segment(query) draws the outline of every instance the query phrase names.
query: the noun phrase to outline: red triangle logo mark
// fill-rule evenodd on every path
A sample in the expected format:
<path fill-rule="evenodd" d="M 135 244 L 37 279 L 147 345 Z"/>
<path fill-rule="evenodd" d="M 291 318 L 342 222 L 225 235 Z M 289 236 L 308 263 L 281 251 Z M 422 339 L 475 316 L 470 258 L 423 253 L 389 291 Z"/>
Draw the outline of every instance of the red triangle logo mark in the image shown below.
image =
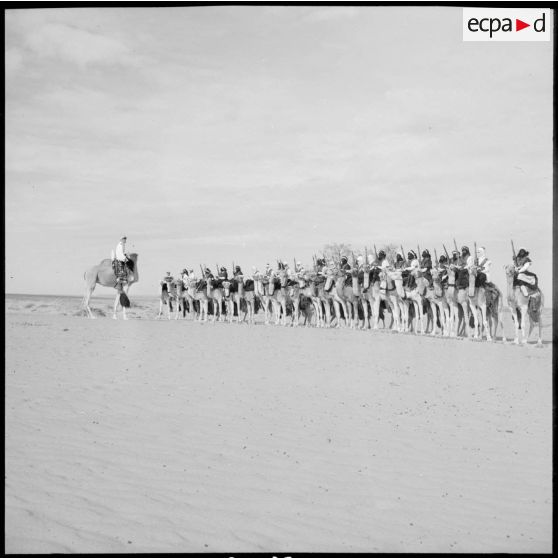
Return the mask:
<path fill-rule="evenodd" d="M 516 32 L 526 28 L 530 26 L 530 24 L 526 23 L 521 20 L 516 18 Z"/>

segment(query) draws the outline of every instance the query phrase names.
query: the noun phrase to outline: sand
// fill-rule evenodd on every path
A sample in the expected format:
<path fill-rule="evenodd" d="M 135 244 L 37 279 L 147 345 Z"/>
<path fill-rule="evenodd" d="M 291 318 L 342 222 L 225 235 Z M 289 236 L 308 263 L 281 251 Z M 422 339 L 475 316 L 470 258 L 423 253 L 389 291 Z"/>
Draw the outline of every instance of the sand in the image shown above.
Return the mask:
<path fill-rule="evenodd" d="M 6 295 L 6 338 L 5 549 L 7 553 L 98 552 L 499 552 L 552 552 L 552 389 L 550 312 L 545 310 L 545 347 L 504 345 L 377 332 L 157 320 L 158 299 L 135 300 L 127 321 L 110 319 L 112 299 L 94 298 L 91 305 L 107 315 L 94 321 L 81 316 L 78 298 Z"/>

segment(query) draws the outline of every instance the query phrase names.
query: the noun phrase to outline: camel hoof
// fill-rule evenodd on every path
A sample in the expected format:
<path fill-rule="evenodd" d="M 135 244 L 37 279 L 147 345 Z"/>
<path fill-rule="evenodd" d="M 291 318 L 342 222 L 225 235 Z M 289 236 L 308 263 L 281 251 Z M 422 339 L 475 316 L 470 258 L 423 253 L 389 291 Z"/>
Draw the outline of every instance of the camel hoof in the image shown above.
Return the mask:
<path fill-rule="evenodd" d="M 544 347 L 542 342 L 543 341 L 539 339 L 536 344 L 535 347 L 536 348 L 542 348 Z"/>
<path fill-rule="evenodd" d="M 113 320 L 117 320 L 117 316 L 115 315 L 113 315 L 112 318 Z"/>

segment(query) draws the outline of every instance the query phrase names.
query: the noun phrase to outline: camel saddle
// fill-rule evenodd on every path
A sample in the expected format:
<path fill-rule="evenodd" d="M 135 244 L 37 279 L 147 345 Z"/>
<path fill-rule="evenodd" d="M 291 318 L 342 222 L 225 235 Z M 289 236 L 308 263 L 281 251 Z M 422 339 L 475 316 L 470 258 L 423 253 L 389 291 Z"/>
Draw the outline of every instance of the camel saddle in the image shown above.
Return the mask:
<path fill-rule="evenodd" d="M 112 262 L 112 267 L 117 280 L 127 280 L 127 268 L 126 263 L 115 259 Z"/>

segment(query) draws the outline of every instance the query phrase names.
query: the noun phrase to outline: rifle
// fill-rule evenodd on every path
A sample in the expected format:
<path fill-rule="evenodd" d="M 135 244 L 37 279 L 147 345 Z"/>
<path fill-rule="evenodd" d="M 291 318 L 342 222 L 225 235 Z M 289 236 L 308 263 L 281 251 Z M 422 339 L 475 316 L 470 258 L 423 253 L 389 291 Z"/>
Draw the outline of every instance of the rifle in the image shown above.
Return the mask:
<path fill-rule="evenodd" d="M 477 251 L 476 240 L 474 243 L 474 253 L 475 251 L 474 260 L 474 265 L 477 266 L 478 266 L 478 260 Z"/>
<path fill-rule="evenodd" d="M 201 274 L 201 278 L 202 280 L 205 276 L 203 268 L 201 264 L 200 265 Z"/>
<path fill-rule="evenodd" d="M 418 243 L 417 242 L 417 247 L 418 251 L 417 256 L 417 260 L 420 261 L 421 255 L 420 247 Z"/>
<path fill-rule="evenodd" d="M 436 249 L 434 247 L 435 257 L 435 263 L 438 264 L 438 260 L 437 253 Z"/>
<path fill-rule="evenodd" d="M 369 265 L 368 264 L 368 258 L 367 247 L 365 247 L 365 266 Z"/>
<path fill-rule="evenodd" d="M 296 259 L 297 258 L 293 257 L 293 264 L 294 262 L 293 272 L 296 273 L 297 271 Z"/>
<path fill-rule="evenodd" d="M 351 251 L 351 267 L 354 268 L 355 266 L 355 258 L 354 253 L 355 252 Z"/>
<path fill-rule="evenodd" d="M 217 276 L 221 275 L 220 274 L 220 272 L 218 264 L 216 262 L 216 268 Z"/>
<path fill-rule="evenodd" d="M 514 246 L 513 240 L 511 240 L 512 251 L 514 264 L 517 266 L 517 258 Z"/>
<path fill-rule="evenodd" d="M 402 257 L 404 262 L 408 261 L 407 260 L 404 249 L 402 245 L 402 244 L 400 245 L 402 252 Z"/>
<path fill-rule="evenodd" d="M 377 250 L 376 251 L 376 246 L 374 243 L 374 249 L 376 261 L 378 259 Z"/>
<path fill-rule="evenodd" d="M 457 246 L 455 239 L 453 239 L 454 247 L 457 252 L 460 253 Z"/>
<path fill-rule="evenodd" d="M 443 244 L 444 249 L 447 259 L 448 259 L 448 263 L 450 262 L 450 258 L 447 250 L 445 246 L 445 244 Z"/>

